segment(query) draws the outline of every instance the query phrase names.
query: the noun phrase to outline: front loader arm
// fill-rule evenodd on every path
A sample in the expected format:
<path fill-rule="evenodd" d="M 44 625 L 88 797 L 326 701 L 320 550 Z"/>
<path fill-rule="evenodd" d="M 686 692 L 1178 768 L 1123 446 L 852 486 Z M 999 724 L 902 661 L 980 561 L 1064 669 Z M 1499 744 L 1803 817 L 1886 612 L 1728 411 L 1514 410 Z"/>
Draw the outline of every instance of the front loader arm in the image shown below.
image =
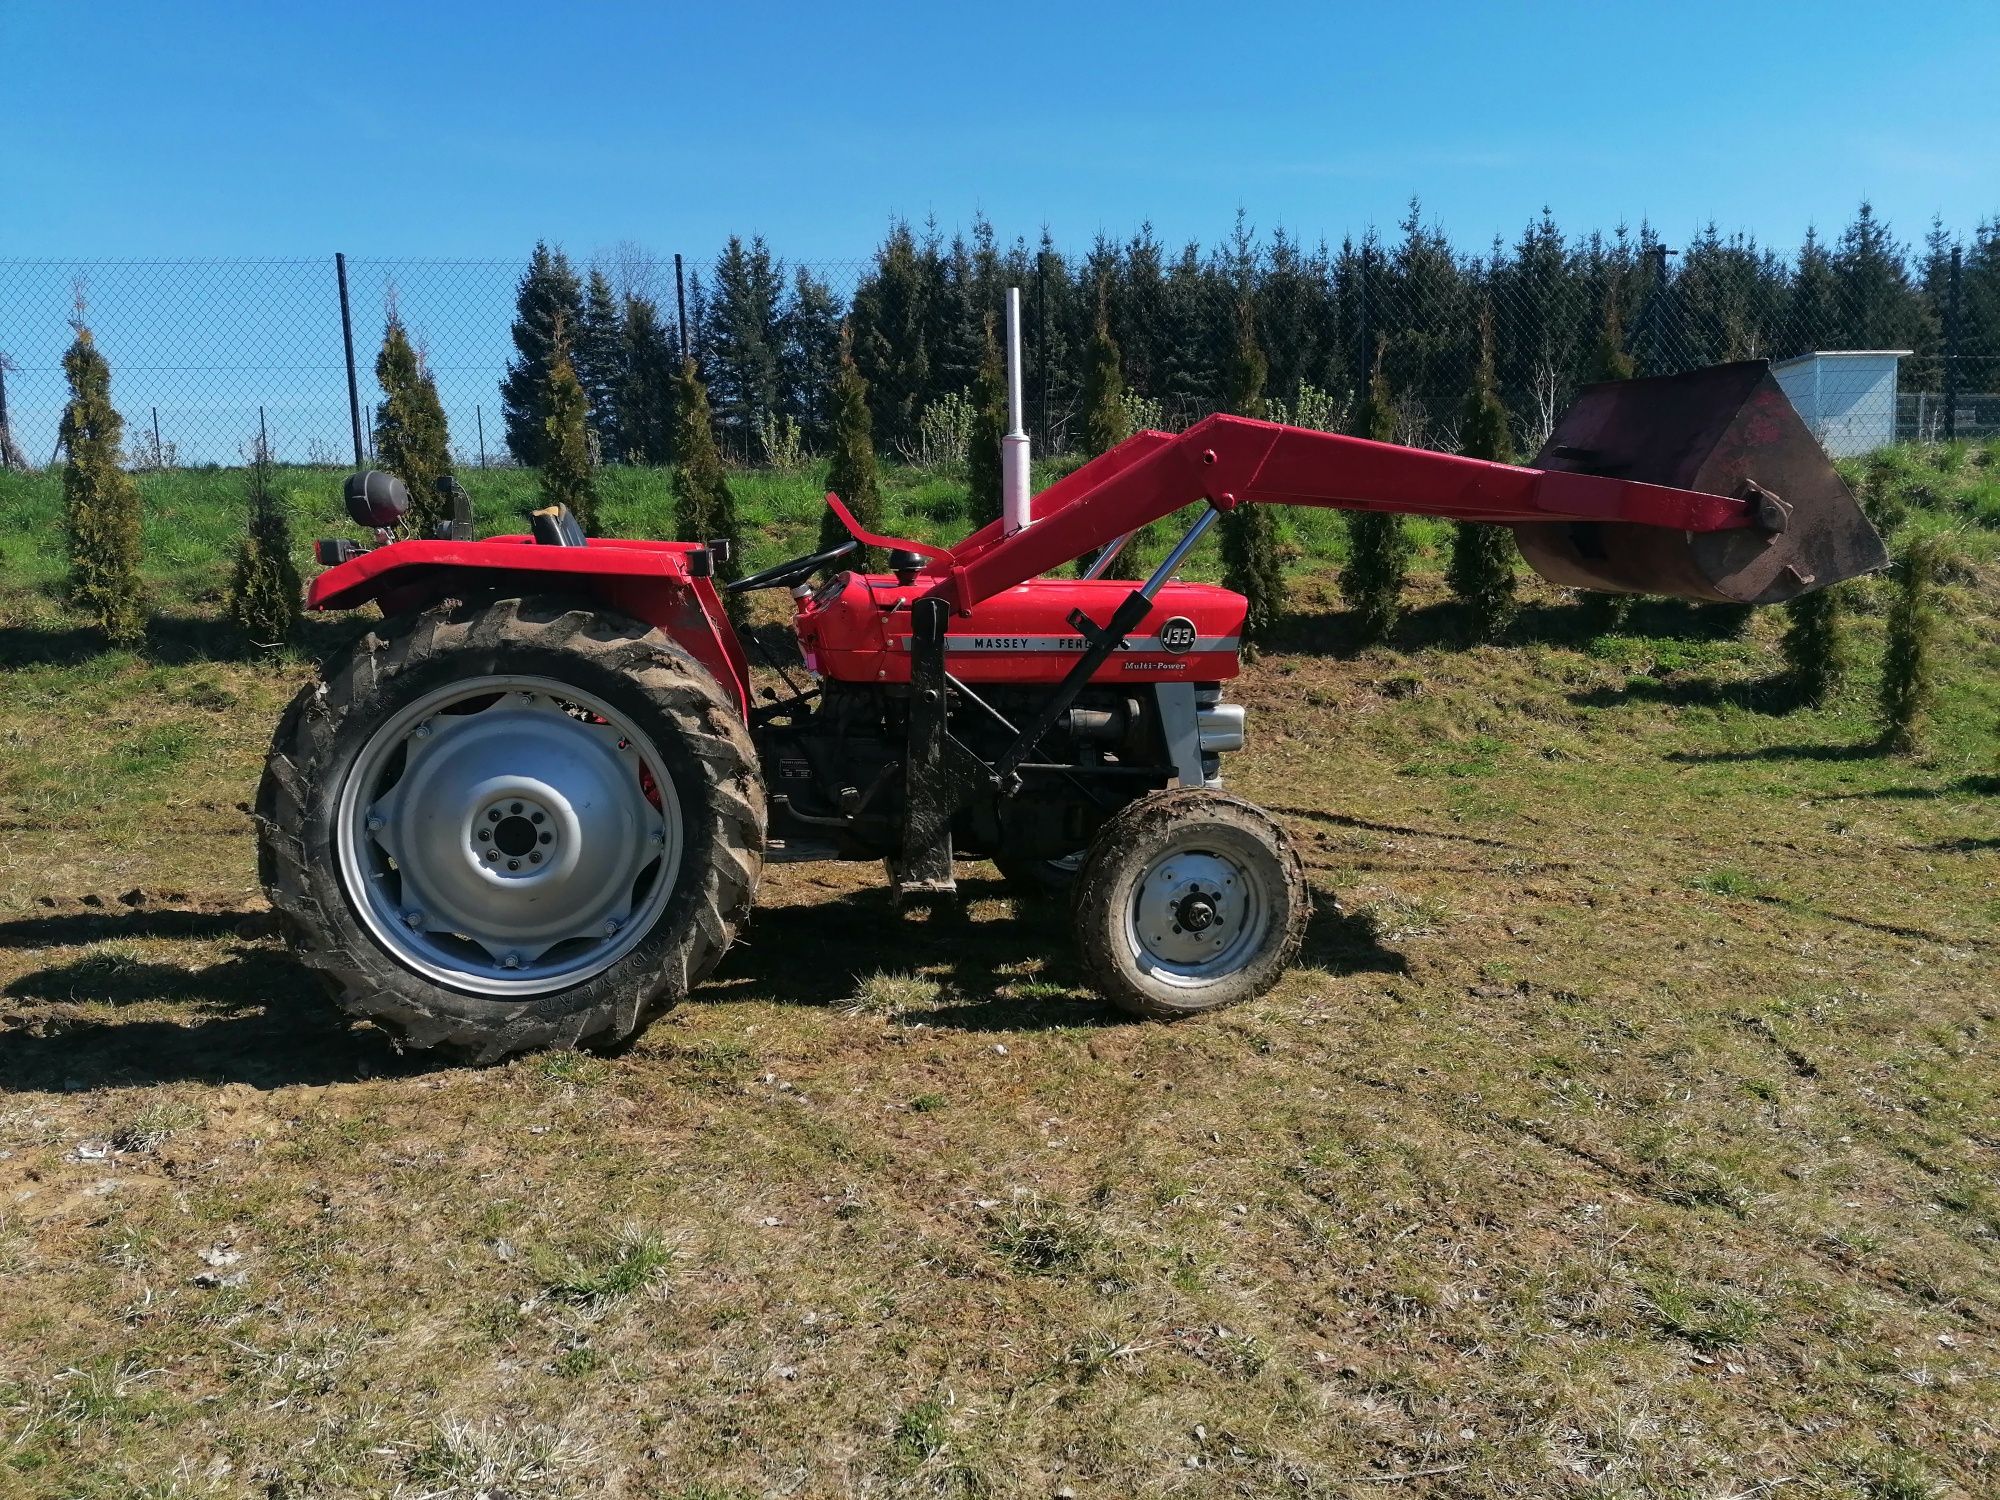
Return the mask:
<path fill-rule="evenodd" d="M 1034 497 L 1031 524 L 1009 535 L 995 522 L 930 564 L 937 592 L 960 611 L 1200 500 L 1223 510 L 1254 503 L 1390 511 L 1515 526 L 1531 563 L 1558 584 L 1719 600 L 1770 602 L 1883 565 L 1882 545 L 1761 361 L 1674 376 L 1587 388 L 1532 467 L 1520 467 L 1226 415 L 1213 416 L 1177 435 L 1142 431 Z"/>

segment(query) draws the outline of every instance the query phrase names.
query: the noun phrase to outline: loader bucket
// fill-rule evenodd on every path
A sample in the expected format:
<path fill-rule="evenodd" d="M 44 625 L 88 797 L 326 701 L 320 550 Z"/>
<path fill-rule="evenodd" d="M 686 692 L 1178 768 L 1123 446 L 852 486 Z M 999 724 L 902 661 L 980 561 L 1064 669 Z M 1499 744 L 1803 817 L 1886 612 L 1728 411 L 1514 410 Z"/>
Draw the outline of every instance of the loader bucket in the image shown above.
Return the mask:
<path fill-rule="evenodd" d="M 1523 554 L 1542 577 L 1559 586 L 1747 604 L 1769 604 L 1882 568 L 1888 559 L 1881 539 L 1762 360 L 1711 367 L 1689 373 L 1588 386 L 1562 417 L 1532 467 L 1594 474 L 1755 501 L 1769 525 L 1708 532 L 1681 531 L 1617 522 L 1532 523 L 1514 527 Z"/>

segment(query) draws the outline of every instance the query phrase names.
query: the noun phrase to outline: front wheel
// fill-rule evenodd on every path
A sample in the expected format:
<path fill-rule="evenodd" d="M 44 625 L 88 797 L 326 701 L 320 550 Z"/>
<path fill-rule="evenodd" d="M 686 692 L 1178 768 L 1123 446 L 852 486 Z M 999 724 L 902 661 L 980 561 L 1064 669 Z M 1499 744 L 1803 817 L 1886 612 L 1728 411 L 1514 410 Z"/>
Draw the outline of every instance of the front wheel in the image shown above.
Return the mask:
<path fill-rule="evenodd" d="M 1260 807 L 1196 787 L 1154 793 L 1124 808 L 1097 832 L 1077 879 L 1073 911 L 1084 966 L 1094 987 L 1117 1007 L 1144 1018 L 1171 1019 L 1237 1004 L 1268 991 L 1291 963 L 1302 941 L 1309 902 L 1303 867 L 1277 822 Z"/>
<path fill-rule="evenodd" d="M 748 914 L 761 866 L 765 805 L 755 756 L 734 706 L 702 667 L 657 629 L 607 612 L 545 599 L 502 599 L 472 607 L 446 601 L 363 639 L 301 693 L 280 723 L 259 792 L 260 874 L 296 955 L 321 974 L 341 1006 L 420 1044 L 483 1063 L 538 1046 L 620 1043 L 707 974 Z"/>

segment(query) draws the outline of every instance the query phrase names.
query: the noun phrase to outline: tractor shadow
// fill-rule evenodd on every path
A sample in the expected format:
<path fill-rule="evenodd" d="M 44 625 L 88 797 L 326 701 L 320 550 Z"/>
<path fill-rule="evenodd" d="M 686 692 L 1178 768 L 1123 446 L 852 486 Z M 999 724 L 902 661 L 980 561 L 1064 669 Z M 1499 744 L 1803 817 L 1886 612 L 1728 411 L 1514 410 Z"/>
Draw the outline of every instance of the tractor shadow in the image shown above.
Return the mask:
<path fill-rule="evenodd" d="M 149 618 L 140 652 L 147 660 L 162 665 L 185 665 L 198 662 L 249 663 L 280 659 L 287 654 L 305 659 L 323 659 L 341 649 L 378 622 L 372 610 L 334 616 L 301 616 L 289 641 L 281 648 L 264 647 L 249 641 L 225 619 L 164 613 Z M 101 659 L 108 648 L 102 632 L 78 623 L 0 625 L 0 670 L 39 667 L 76 668 Z"/>
<path fill-rule="evenodd" d="M 349 1022 L 324 998 L 318 980 L 271 941 L 256 936 L 267 920 L 257 913 L 154 909 L 53 914 L 0 923 L 0 949 L 60 948 L 145 938 L 227 944 L 218 959 L 186 966 L 98 950 L 59 960 L 8 981 L 0 994 L 14 1015 L 0 1026 L 0 1094 L 22 1091 L 73 1092 L 180 1082 L 241 1083 L 262 1089 L 347 1082 L 370 1077 L 419 1073 L 444 1065 L 442 1060 L 398 1052 L 387 1035 Z M 102 1019 L 102 1009 L 173 1006 L 175 1015 Z"/>
<path fill-rule="evenodd" d="M 959 898 L 920 910 L 899 910 L 886 884 L 759 912 L 715 974 L 690 999 L 710 1003 L 773 998 L 805 1007 L 848 1004 L 874 975 L 914 973 L 941 985 L 942 1002 L 921 1014 L 929 1025 L 966 1031 L 1024 1031 L 1131 1024 L 1131 1019 L 1091 992 L 1072 937 L 1066 903 L 1060 898 L 1022 898 L 999 878 L 959 877 Z M 1299 962 L 1338 973 L 1405 973 L 1407 961 L 1378 942 L 1373 925 L 1315 891 Z M 1012 907 L 1012 916 L 990 915 L 1002 901 Z"/>

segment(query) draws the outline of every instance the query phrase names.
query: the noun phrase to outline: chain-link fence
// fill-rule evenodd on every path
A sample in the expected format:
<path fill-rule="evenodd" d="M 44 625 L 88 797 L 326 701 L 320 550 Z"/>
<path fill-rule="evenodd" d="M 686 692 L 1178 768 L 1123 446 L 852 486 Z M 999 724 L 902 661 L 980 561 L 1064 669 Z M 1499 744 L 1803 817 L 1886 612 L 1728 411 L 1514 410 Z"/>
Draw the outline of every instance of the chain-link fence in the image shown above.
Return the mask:
<path fill-rule="evenodd" d="M 871 261 L 783 263 L 755 240 L 703 262 L 622 250 L 594 267 L 627 334 L 642 303 L 659 384 L 691 353 L 710 385 L 723 446 L 741 462 L 783 461 L 824 447 L 843 337 L 868 381 L 878 449 L 919 462 L 962 453 L 987 332 L 1009 284 L 1024 288 L 1029 418 L 1046 452 L 1079 447 L 1101 324 L 1115 346 L 1127 417 L 1139 425 L 1175 426 L 1260 399 L 1268 415 L 1312 425 L 1346 427 L 1378 374 L 1403 442 L 1454 448 L 1464 399 L 1488 363 L 1522 454 L 1532 453 L 1581 383 L 1766 357 L 1807 421 L 1837 457 L 1890 443 L 2000 434 L 2000 226 L 1983 224 L 1964 242 L 1937 232 L 1912 256 L 1865 212 L 1838 242 L 1783 256 L 1714 233 L 1675 249 L 1647 235 L 1566 239 L 1546 220 L 1487 255 L 1467 255 L 1413 220 L 1397 239 L 1310 248 L 1279 235 L 1259 244 L 1241 232 L 1215 250 L 1170 250 L 1147 234 L 1068 256 L 1048 243 L 1000 245 L 986 226 L 950 242 L 896 225 Z M 391 312 L 405 324 L 437 386 L 461 465 L 511 463 L 523 416 L 502 401 L 526 261 L 349 260 L 0 261 L 0 449 L 12 465 L 53 462 L 67 393 L 60 360 L 80 321 L 109 358 L 134 468 L 236 464 L 261 429 L 281 461 L 344 466 L 372 441 L 376 356 Z M 620 406 L 644 400 L 645 350 L 633 335 L 600 351 L 592 421 L 605 458 L 644 457 Z M 576 321 L 588 322 L 587 277 L 562 262 Z"/>

